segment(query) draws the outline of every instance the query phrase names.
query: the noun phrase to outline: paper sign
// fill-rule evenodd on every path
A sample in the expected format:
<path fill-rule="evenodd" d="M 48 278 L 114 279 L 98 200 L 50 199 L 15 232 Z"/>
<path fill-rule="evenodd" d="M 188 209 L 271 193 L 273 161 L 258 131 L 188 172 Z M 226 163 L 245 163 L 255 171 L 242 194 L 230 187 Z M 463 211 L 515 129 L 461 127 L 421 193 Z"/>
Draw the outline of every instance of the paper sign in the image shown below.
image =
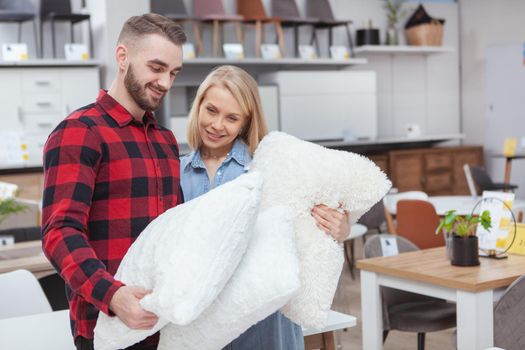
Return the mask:
<path fill-rule="evenodd" d="M 0 246 L 5 246 L 14 245 L 15 243 L 14 236 L 8 235 L 0 235 Z"/>
<path fill-rule="evenodd" d="M 331 57 L 332 59 L 341 60 L 349 59 L 350 57 L 350 53 L 347 47 L 343 46 L 330 46 L 330 51 Z"/>
<path fill-rule="evenodd" d="M 525 224 L 519 222 L 516 226 L 517 232 L 514 238 L 514 227 L 512 226 L 509 232 L 509 234 L 505 243 L 505 247 L 509 247 L 508 253 L 516 254 L 525 255 Z"/>
<path fill-rule="evenodd" d="M 299 53 L 301 58 L 304 59 L 316 59 L 317 57 L 316 51 L 315 50 L 313 46 L 309 45 L 299 45 Z"/>
<path fill-rule="evenodd" d="M 28 59 L 28 51 L 26 43 L 13 43 L 11 44 L 2 44 L 2 57 L 4 61 L 22 61 Z"/>
<path fill-rule="evenodd" d="M 490 231 L 486 230 L 479 223 L 477 229 L 476 234 L 479 240 L 479 246 L 481 249 L 492 250 L 504 250 L 502 246 L 497 242 L 504 242 L 507 238 L 512 221 L 512 211 L 511 211 L 514 198 L 514 193 L 499 192 L 491 191 L 484 191 L 483 193 L 481 207 L 479 212 L 480 214 L 487 209 L 490 213 L 492 228 L 491 226 Z"/>
<path fill-rule="evenodd" d="M 244 57 L 243 47 L 241 44 L 233 43 L 225 43 L 227 44 L 223 44 L 223 47 L 224 53 L 227 59 L 243 59 Z"/>
<path fill-rule="evenodd" d="M 183 53 L 183 60 L 193 59 L 196 58 L 196 54 L 194 45 L 192 44 L 194 43 L 186 43 L 182 45 Z"/>
<path fill-rule="evenodd" d="M 66 60 L 88 60 L 89 58 L 89 54 L 87 48 L 85 44 L 75 43 L 66 43 L 64 46 Z"/>
<path fill-rule="evenodd" d="M 0 180 L 0 200 L 2 200 L 15 197 L 16 194 L 18 190 L 18 185 L 5 182 L 1 182 Z"/>
<path fill-rule="evenodd" d="M 399 254 L 397 243 L 397 241 L 395 237 L 380 237 L 380 240 L 382 251 L 383 256 L 394 256 Z"/>
<path fill-rule="evenodd" d="M 261 46 L 261 50 L 262 58 L 267 59 L 277 59 L 282 58 L 282 54 L 281 54 L 279 46 L 276 44 L 262 44 Z"/>
<path fill-rule="evenodd" d="M 0 132 L 0 164 L 17 165 L 24 164 L 24 158 L 28 156 L 27 148 L 27 144 L 23 142 L 21 133 L 17 132 Z"/>
<path fill-rule="evenodd" d="M 507 157 L 511 157 L 515 155 L 516 153 L 517 143 L 517 139 L 515 138 L 506 138 L 504 141 L 503 155 Z"/>

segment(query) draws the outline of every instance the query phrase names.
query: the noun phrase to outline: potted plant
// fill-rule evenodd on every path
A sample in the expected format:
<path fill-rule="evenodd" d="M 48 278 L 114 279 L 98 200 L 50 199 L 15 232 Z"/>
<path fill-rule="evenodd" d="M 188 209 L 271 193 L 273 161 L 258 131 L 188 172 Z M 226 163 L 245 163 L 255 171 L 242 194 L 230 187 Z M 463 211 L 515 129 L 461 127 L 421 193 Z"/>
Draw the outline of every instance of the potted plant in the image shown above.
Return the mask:
<path fill-rule="evenodd" d="M 383 4 L 387 17 L 387 25 L 385 45 L 399 45 L 399 35 L 398 26 L 399 22 L 404 15 L 405 17 L 406 11 L 401 10 L 402 5 L 407 0 L 385 0 L 385 3 Z"/>
<path fill-rule="evenodd" d="M 14 198 L 9 198 L 5 199 L 0 199 L 0 225 L 9 215 L 18 213 L 24 211 L 27 207 L 22 204 L 18 203 Z"/>
<path fill-rule="evenodd" d="M 451 210 L 446 212 L 445 217 L 441 220 L 439 225 L 436 230 L 436 234 L 440 233 L 442 229 L 447 240 L 452 235 L 452 248 L 451 261 L 452 265 L 463 266 L 474 266 L 479 265 L 479 251 L 478 238 L 476 235 L 476 229 L 479 223 L 488 231 L 491 229 L 491 219 L 489 210 L 483 211 L 480 216 L 470 215 L 463 216 L 456 214 L 456 210 Z"/>

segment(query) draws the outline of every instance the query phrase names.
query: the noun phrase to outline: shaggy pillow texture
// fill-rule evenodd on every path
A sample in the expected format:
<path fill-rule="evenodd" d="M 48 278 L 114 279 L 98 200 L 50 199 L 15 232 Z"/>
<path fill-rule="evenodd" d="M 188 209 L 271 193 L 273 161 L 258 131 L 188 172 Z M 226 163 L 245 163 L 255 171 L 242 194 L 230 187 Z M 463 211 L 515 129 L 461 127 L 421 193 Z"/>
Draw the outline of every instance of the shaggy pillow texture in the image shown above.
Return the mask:
<path fill-rule="evenodd" d="M 159 323 L 151 330 L 131 330 L 117 318 L 100 313 L 95 330 L 95 348 L 99 350 L 120 349 L 131 345 L 154 333 L 169 322 L 181 325 L 187 325 L 199 316 L 216 298 L 232 275 L 246 250 L 252 234 L 259 203 L 262 178 L 259 173 L 249 173 L 218 187 L 204 195 L 169 210 L 150 223 L 128 250 L 115 277 L 127 285 L 137 285 L 154 291 L 140 301 L 143 308 L 159 316 Z"/>
<path fill-rule="evenodd" d="M 388 192 L 391 185 L 385 174 L 371 161 L 365 157 L 345 151 L 333 150 L 302 140 L 281 132 L 271 132 L 259 144 L 249 170 L 262 173 L 264 178 L 260 211 L 278 205 L 283 205 L 291 208 L 295 217 L 295 233 L 301 273 L 301 288 L 295 297 L 281 310 L 291 320 L 307 328 L 321 328 L 325 324 L 338 282 L 344 259 L 342 247 L 329 236 L 318 229 L 310 210 L 317 204 L 324 204 L 333 208 L 338 208 L 340 203 L 350 212 L 351 222 L 355 222 Z"/>
<path fill-rule="evenodd" d="M 214 303 L 207 309 L 193 322 L 187 326 L 177 326 L 173 324 L 169 324 L 161 330 L 160 342 L 158 350 L 180 349 L 191 350 L 214 350 L 222 348 L 236 338 L 251 326 L 275 312 L 287 302 L 300 286 L 299 269 L 294 237 L 293 224 L 293 218 L 289 209 L 284 207 L 274 207 L 265 211 L 258 216 L 253 237 L 243 258 L 237 269 Z"/>

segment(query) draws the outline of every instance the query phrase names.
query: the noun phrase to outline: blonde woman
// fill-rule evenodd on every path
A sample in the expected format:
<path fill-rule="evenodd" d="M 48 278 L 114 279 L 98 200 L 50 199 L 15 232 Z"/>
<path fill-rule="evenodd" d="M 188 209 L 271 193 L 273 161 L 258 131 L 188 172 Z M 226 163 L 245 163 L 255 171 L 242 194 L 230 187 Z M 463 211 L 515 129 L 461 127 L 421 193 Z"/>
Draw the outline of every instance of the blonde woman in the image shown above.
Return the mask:
<path fill-rule="evenodd" d="M 211 72 L 199 87 L 191 110 L 188 131 L 188 142 L 193 152 L 181 159 L 181 182 L 184 198 L 187 201 L 206 193 L 211 189 L 234 179 L 247 171 L 253 154 L 258 144 L 267 133 L 267 128 L 263 115 L 257 83 L 246 71 L 234 66 L 220 66 Z M 292 322 L 278 311 L 253 326 L 224 349 L 277 350 L 304 349 L 303 337 L 301 328 Z M 349 234 L 348 213 L 341 213 L 318 204 L 312 211 L 312 215 L 316 218 L 318 226 L 341 243 Z"/>

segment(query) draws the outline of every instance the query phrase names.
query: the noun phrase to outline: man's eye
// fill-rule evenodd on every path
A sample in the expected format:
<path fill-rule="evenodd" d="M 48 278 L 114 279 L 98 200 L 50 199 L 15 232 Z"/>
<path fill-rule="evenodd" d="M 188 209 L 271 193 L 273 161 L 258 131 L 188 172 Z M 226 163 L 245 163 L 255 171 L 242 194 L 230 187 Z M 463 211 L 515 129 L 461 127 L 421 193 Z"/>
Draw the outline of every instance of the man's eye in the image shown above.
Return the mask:
<path fill-rule="evenodd" d="M 161 71 L 161 69 L 156 67 L 151 67 L 151 70 L 156 73 L 162 72 Z"/>

